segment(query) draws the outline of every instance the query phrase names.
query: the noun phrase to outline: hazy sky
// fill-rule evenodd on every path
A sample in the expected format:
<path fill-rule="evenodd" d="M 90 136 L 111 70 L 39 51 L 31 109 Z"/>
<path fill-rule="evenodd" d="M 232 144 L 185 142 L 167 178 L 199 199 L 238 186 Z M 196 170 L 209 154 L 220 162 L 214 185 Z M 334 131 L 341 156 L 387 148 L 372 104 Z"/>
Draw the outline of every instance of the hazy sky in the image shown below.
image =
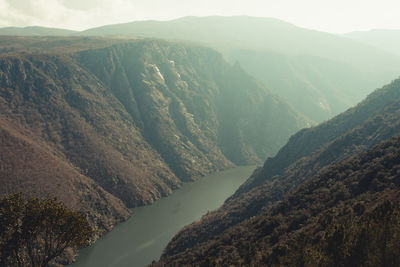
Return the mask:
<path fill-rule="evenodd" d="M 150 19 L 165 20 L 191 15 L 199 16 L 216 15 L 245 15 L 278 18 L 303 27 L 337 33 L 359 30 L 365 30 L 376 28 L 400 29 L 400 0 L 395 0 L 0 0 L 0 27 L 11 26 L 30 26 L 34 25 L 65 28 L 80 30 L 102 25 Z"/>

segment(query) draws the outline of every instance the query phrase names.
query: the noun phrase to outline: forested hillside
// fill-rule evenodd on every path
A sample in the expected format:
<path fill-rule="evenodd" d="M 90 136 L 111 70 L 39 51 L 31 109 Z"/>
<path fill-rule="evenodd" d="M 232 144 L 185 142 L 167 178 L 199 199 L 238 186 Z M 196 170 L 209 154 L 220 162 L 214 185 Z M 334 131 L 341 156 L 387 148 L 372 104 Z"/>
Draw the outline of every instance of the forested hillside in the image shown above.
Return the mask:
<path fill-rule="evenodd" d="M 319 176 L 328 168 L 335 168 L 335 164 L 365 151 L 382 142 L 400 134 L 400 80 L 396 80 L 390 84 L 376 91 L 355 107 L 327 122 L 312 128 L 302 130 L 291 137 L 289 141 L 276 156 L 267 160 L 262 168 L 258 169 L 221 208 L 204 216 L 200 221 L 186 227 L 170 242 L 165 251 L 164 258 L 167 262 L 181 259 L 192 254 L 204 255 L 204 247 L 213 247 L 216 254 L 220 247 L 212 245 L 222 238 L 226 238 L 235 231 L 239 233 L 248 231 L 242 225 L 251 222 L 253 217 L 271 215 L 268 210 L 290 196 L 298 187 Z M 365 157 L 370 154 L 374 155 L 374 151 L 354 157 Z M 373 161 L 365 164 L 373 165 Z M 385 190 L 385 184 L 381 190 Z M 384 150 L 385 153 L 392 152 Z"/>
<path fill-rule="evenodd" d="M 165 254 L 161 261 L 168 266 L 191 266 L 196 265 L 213 266 L 246 265 L 255 266 L 259 265 L 266 266 L 396 266 L 400 263 L 397 256 L 400 251 L 399 241 L 400 227 L 400 211 L 398 207 L 400 192 L 400 137 L 395 137 L 378 145 L 372 149 L 329 166 L 278 201 L 263 210 L 257 215 L 227 230 L 222 234 L 208 242 L 199 244 L 195 249 L 185 250 L 178 254 L 172 255 Z"/>

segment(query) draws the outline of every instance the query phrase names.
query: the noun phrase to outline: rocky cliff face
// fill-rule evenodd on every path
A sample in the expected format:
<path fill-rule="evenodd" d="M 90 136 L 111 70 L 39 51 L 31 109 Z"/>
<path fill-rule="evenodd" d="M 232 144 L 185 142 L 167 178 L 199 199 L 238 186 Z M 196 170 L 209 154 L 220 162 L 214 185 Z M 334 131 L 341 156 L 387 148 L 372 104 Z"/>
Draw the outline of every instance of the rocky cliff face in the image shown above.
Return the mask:
<path fill-rule="evenodd" d="M 298 27 L 289 23 L 271 18 L 260 18 L 241 16 L 223 17 L 212 16 L 208 17 L 186 17 L 168 21 L 143 21 L 103 26 L 98 28 L 89 29 L 78 34 L 83 35 L 106 36 L 129 36 L 159 38 L 164 38 L 170 40 L 188 40 L 201 43 L 219 50 L 230 60 L 240 62 L 244 70 L 264 83 L 275 93 L 284 98 L 297 110 L 314 121 L 321 122 L 327 120 L 359 102 L 373 90 L 397 77 L 400 66 L 400 57 L 394 54 L 387 53 L 377 48 L 336 35 Z M 384 41 L 386 47 L 397 42 L 392 41 Z"/>
<path fill-rule="evenodd" d="M 232 240 L 232 236 L 246 240 L 243 236 L 248 230 L 247 226 L 255 221 L 262 222 L 266 216 L 273 216 L 268 213 L 271 207 L 275 206 L 295 192 L 299 186 L 303 186 L 310 180 L 320 176 L 328 168 L 338 168 L 335 164 L 364 151 L 370 149 L 377 144 L 400 134 L 400 80 L 396 80 L 381 89 L 376 91 L 355 107 L 329 121 L 318 126 L 303 130 L 292 136 L 287 144 L 280 150 L 276 156 L 267 160 L 262 168 L 257 169 L 241 188 L 219 209 L 204 216 L 200 221 L 186 227 L 170 242 L 166 249 L 162 261 L 170 264 L 195 255 L 219 254 L 223 249 L 216 244 L 223 240 Z M 332 187 L 341 187 L 341 182 L 333 180 Z M 391 180 L 380 189 L 391 186 Z M 394 146 L 398 145 L 398 138 L 394 141 Z M 365 157 L 370 153 L 375 154 L 371 151 L 361 157 Z M 373 159 L 367 164 L 374 165 Z M 262 249 L 270 249 L 264 244 Z M 387 157 L 394 158 L 390 152 Z M 296 197 L 292 197 L 293 201 L 296 201 Z"/>
<path fill-rule="evenodd" d="M 50 194 L 58 196 L 70 206 L 89 212 L 93 222 L 101 229 L 110 230 L 113 224 L 128 217 L 127 208 L 150 203 L 161 197 L 168 195 L 184 181 L 189 181 L 210 173 L 240 164 L 248 164 L 258 162 L 268 156 L 272 156 L 293 132 L 307 125 L 307 121 L 262 85 L 246 74 L 238 65 L 232 66 L 225 62 L 220 54 L 210 49 L 161 41 L 143 40 L 112 40 L 89 38 L 54 38 L 48 42 L 39 38 L 24 40 L 17 38 L 12 43 L 9 36 L 4 41 L 13 45 L 5 48 L 8 52 L 0 57 L 0 118 L 2 133 L 1 145 L 8 148 L 1 153 L 0 180 L 5 186 L 0 188 L 0 195 L 21 190 L 34 195 Z M 33 44 L 34 50 L 25 49 L 26 43 L 19 45 L 18 41 Z M 62 42 L 68 45 L 62 54 Z M 43 46 L 51 52 L 43 53 Z"/>
<path fill-rule="evenodd" d="M 305 120 L 262 85 L 246 74 L 239 65 L 231 66 L 225 62 L 220 54 L 211 49 L 195 47 L 172 46 L 165 42 L 153 41 L 118 46 L 92 51 L 79 52 L 78 61 L 107 85 L 129 112 L 143 132 L 145 137 L 181 176 L 194 176 L 188 172 L 190 164 L 203 168 L 211 168 L 210 162 L 225 164 L 226 159 L 236 164 L 247 164 L 260 161 L 267 155 L 274 155 L 292 131 L 305 125 Z M 197 162 L 187 162 L 183 159 L 190 157 L 198 158 Z M 179 155 L 176 159 L 167 153 Z M 203 162 L 201 153 L 207 157 Z M 178 133 L 177 136 L 168 133 Z"/>

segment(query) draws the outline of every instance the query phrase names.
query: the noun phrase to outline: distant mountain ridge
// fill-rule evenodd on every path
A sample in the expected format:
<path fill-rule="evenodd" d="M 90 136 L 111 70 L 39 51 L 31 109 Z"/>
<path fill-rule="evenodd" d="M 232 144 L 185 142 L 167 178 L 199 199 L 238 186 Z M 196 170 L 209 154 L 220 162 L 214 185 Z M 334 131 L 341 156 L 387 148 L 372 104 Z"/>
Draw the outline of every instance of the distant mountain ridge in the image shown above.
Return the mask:
<path fill-rule="evenodd" d="M 167 21 L 142 21 L 104 26 L 73 33 L 73 35 L 90 36 L 104 36 L 146 38 L 158 38 L 199 43 L 218 50 L 232 63 L 239 61 L 244 70 L 268 86 L 272 91 L 285 99 L 297 110 L 314 121 L 320 122 L 328 119 L 355 104 L 375 89 L 383 84 L 387 83 L 399 75 L 398 70 L 400 66 L 400 56 L 382 50 L 373 46 L 341 36 L 305 29 L 277 19 L 240 16 L 228 17 L 210 16 L 212 17 L 188 17 Z"/>
<path fill-rule="evenodd" d="M 77 33 L 77 31 L 70 30 L 66 29 L 52 28 L 36 26 L 31 26 L 27 27 L 8 27 L 0 28 L 0 35 L 27 36 L 66 36 L 71 35 L 75 33 Z"/>
<path fill-rule="evenodd" d="M 391 159 L 386 162 L 394 162 L 398 152 L 398 137 L 400 133 L 400 80 L 398 79 L 371 94 L 362 102 L 355 107 L 326 122 L 314 127 L 302 130 L 291 137 L 289 141 L 276 156 L 267 160 L 262 168 L 258 169 L 221 208 L 206 215 L 199 221 L 186 227 L 178 233 L 168 245 L 161 259 L 161 263 L 183 265 L 200 263 L 206 255 L 212 257 L 222 265 L 227 265 L 237 262 L 254 259 L 255 264 L 280 265 L 268 258 L 280 253 L 269 250 L 287 241 L 286 237 L 279 232 L 272 238 L 271 231 L 280 225 L 287 225 L 282 222 L 268 226 L 268 223 L 282 219 L 275 217 L 279 212 L 273 212 L 274 207 L 280 207 L 281 203 L 289 199 L 296 204 L 296 192 L 317 180 L 319 184 L 328 170 L 337 169 L 335 173 L 343 171 L 346 175 L 337 177 L 345 180 L 352 171 L 361 172 L 359 177 L 344 186 L 349 187 L 360 179 L 364 179 L 363 167 L 351 169 L 359 158 L 370 158 L 362 163 L 374 168 L 374 157 L 380 158 L 382 153 Z M 386 176 L 379 175 L 376 179 L 383 179 L 378 195 L 384 199 L 388 197 L 393 193 L 398 196 L 399 189 L 391 186 L 392 180 L 386 180 Z M 303 229 L 301 224 L 310 217 L 306 211 L 301 219 L 291 231 L 298 229 Z M 396 173 L 397 163 L 382 166 L 386 169 L 384 173 Z M 341 187 L 341 182 L 332 176 L 332 182 L 328 188 Z M 260 242 L 256 247 L 252 246 L 252 254 L 248 254 L 245 242 L 253 243 Z M 265 225 L 272 228 L 263 232 L 252 231 L 260 225 Z M 364 199 L 372 205 L 377 204 L 370 199 L 367 192 Z M 226 252 L 226 243 L 234 244 L 228 249 L 231 253 Z M 353 202 L 355 195 L 350 194 L 348 200 Z M 256 257 L 258 252 L 267 256 L 260 258 Z M 395 191 L 387 195 L 385 188 Z M 272 244 L 268 243 L 267 239 L 274 240 Z M 288 259 L 286 252 L 281 255 Z M 383 149 L 393 145 L 393 149 Z M 305 201 L 306 205 L 314 203 Z M 319 212 L 311 216 L 319 216 Z M 290 217 L 288 221 L 298 217 Z M 399 179 L 395 174 L 394 179 Z M 320 227 L 316 223 L 314 227 Z M 249 240 L 246 236 L 252 236 Z M 347 173 L 344 169 L 349 169 Z"/>
<path fill-rule="evenodd" d="M 374 29 L 369 31 L 357 31 L 344 34 L 345 37 L 365 43 L 395 54 L 400 56 L 400 30 L 378 29 Z"/>
<path fill-rule="evenodd" d="M 128 23 L 109 25 L 93 28 L 78 33 L 82 35 L 97 36 L 123 35 L 149 38 L 154 37 L 165 39 L 186 40 L 194 41 L 215 47 L 228 49 L 232 47 L 236 49 L 249 49 L 257 51 L 270 51 L 283 54 L 302 55 L 312 55 L 359 65 L 366 64 L 368 68 L 380 61 L 379 57 L 388 58 L 389 54 L 342 37 L 328 33 L 305 29 L 278 19 L 242 16 L 225 17 L 221 16 L 211 16 L 209 17 L 185 17 L 168 21 L 136 21 Z M 362 56 L 368 51 L 378 61 L 373 62 Z M 320 40 L 317 44 L 314 39 Z M 358 50 L 358 54 L 352 53 Z"/>
<path fill-rule="evenodd" d="M 122 35 L 127 36 L 150 37 L 177 40 L 188 40 L 200 43 L 215 48 L 221 52 L 231 61 L 239 61 L 245 70 L 270 87 L 274 92 L 283 97 L 299 111 L 310 118 L 318 122 L 323 121 L 357 103 L 364 97 L 382 84 L 387 83 L 399 75 L 400 57 L 368 45 L 335 35 L 301 28 L 289 23 L 277 19 L 240 16 L 234 17 L 212 17 L 186 17 L 169 21 L 142 21 L 99 27 L 81 32 L 82 35 Z"/>

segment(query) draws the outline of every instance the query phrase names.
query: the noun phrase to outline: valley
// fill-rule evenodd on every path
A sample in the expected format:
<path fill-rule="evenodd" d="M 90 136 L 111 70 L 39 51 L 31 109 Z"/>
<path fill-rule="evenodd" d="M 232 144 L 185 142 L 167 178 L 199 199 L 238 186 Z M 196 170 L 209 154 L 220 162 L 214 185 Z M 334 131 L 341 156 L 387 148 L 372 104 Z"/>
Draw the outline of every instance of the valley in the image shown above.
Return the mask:
<path fill-rule="evenodd" d="M 55 196 L 69 207 L 87 213 L 98 237 L 129 217 L 129 208 L 145 205 L 170 194 L 185 182 L 194 181 L 203 176 L 239 165 L 259 164 L 265 157 L 273 155 L 286 142 L 290 135 L 299 129 L 310 125 L 311 121 L 296 111 L 282 99 L 270 92 L 268 88 L 251 77 L 237 65 L 229 65 L 216 50 L 195 45 L 187 45 L 156 40 L 93 38 L 89 37 L 3 37 L 1 46 L 4 52 L 0 57 L 0 96 L 1 146 L 0 169 L 1 195 L 22 191 L 29 196 Z"/>
<path fill-rule="evenodd" d="M 62 248 L 63 253 L 52 256 L 51 266 L 189 266 L 399 266 L 400 208 L 400 63 L 398 30 L 357 31 L 345 34 L 335 34 L 303 28 L 279 19 L 244 16 L 188 16 L 164 21 L 136 21 L 78 30 L 33 26 L 0 28 L 0 265 L 36 266 L 32 250 L 45 251 L 39 247 L 50 239 L 49 221 L 58 216 L 42 214 L 52 205 L 58 205 L 85 227 L 85 238 Z M 75 222 L 60 218 L 57 222 L 66 227 Z M 28 212 L 30 201 L 41 207 Z M 35 259 L 42 264 L 48 266 L 49 259 Z M 68 233 L 54 230 L 65 239 Z M 36 230 L 23 230 L 26 225 Z"/>

